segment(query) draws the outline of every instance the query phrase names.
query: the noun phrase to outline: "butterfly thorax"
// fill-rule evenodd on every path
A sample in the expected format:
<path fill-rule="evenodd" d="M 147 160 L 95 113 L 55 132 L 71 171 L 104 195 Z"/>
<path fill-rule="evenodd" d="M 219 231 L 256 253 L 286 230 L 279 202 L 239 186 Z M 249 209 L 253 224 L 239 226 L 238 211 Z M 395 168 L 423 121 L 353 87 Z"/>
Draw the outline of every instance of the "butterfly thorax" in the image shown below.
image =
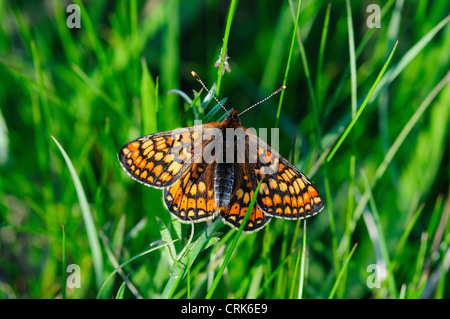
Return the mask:
<path fill-rule="evenodd" d="M 225 119 L 223 123 L 229 127 L 237 127 L 241 126 L 241 121 L 239 117 L 238 116 L 238 112 L 235 110 L 233 110 Z"/>

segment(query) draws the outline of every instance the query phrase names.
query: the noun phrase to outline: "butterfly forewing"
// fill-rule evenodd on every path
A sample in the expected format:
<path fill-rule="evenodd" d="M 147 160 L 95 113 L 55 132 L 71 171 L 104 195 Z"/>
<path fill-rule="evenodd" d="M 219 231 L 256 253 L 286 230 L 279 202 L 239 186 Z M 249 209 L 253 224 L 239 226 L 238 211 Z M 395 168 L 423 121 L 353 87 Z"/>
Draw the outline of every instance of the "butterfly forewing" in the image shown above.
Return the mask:
<path fill-rule="evenodd" d="M 179 179 L 192 163 L 198 161 L 195 159 L 201 156 L 202 143 L 205 143 L 201 137 L 202 132 L 213 126 L 214 122 L 210 124 L 200 125 L 152 134 L 137 139 L 128 143 L 119 151 L 118 155 L 119 161 L 127 173 L 134 179 L 148 186 L 159 188 L 163 188 L 172 184 Z M 199 149 L 201 152 L 194 152 Z"/>
<path fill-rule="evenodd" d="M 322 198 L 316 188 L 304 174 L 282 156 L 263 141 L 254 135 L 250 135 L 250 145 L 257 145 L 256 155 L 258 156 L 252 160 L 257 163 L 251 164 L 253 168 L 256 179 L 262 181 L 257 199 L 257 203 L 265 213 L 279 218 L 296 219 L 312 216 L 322 210 L 323 206 Z M 252 143 L 252 139 L 257 139 L 257 142 Z"/>

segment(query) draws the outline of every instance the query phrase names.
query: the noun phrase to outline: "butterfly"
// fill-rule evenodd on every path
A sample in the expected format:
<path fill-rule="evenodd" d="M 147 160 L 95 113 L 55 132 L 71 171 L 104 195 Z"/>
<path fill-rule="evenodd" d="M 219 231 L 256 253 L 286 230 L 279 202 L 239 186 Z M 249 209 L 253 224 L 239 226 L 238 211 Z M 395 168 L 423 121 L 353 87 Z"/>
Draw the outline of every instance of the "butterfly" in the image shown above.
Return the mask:
<path fill-rule="evenodd" d="M 299 219 L 315 215 L 323 209 L 324 205 L 321 196 L 316 188 L 303 173 L 250 130 L 243 128 L 237 111 L 232 110 L 224 121 L 202 124 L 156 133 L 141 137 L 124 145 L 118 153 L 118 160 L 125 171 L 135 180 L 147 186 L 163 190 L 163 200 L 168 210 L 181 221 L 187 223 L 204 221 L 213 218 L 219 214 L 223 221 L 233 227 L 238 229 L 245 216 L 258 184 L 262 181 L 255 202 L 243 231 L 248 232 L 260 230 L 274 217 L 289 219 Z M 282 87 L 252 107 L 262 102 L 286 87 Z M 191 72 L 207 91 L 208 90 L 194 72 Z"/>

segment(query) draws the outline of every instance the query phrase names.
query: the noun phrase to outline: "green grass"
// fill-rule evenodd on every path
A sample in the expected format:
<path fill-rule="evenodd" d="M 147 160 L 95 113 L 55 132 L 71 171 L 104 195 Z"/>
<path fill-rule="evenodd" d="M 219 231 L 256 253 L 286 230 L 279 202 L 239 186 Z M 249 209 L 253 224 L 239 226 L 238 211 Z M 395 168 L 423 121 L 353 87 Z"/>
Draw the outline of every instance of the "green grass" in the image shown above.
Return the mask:
<path fill-rule="evenodd" d="M 436 298 L 449 298 L 450 196 L 449 184 L 450 118 L 450 5 L 447 0 L 381 1 L 381 29 L 368 29 L 365 3 L 360 1 L 272 1 L 268 2 L 248 1 L 73 1 L 81 7 L 81 29 L 70 29 L 65 25 L 68 14 L 60 1 L 54 0 L 44 5 L 36 1 L 4 2 L 0 4 L 0 274 L 0 298 Z M 151 189 L 128 178 L 115 157 L 122 144 L 143 135 L 190 125 L 197 119 L 216 121 L 225 117 L 222 108 L 202 90 L 190 73 L 194 69 L 228 109 L 243 110 L 285 84 L 284 92 L 244 114 L 241 119 L 245 127 L 280 128 L 280 152 L 311 178 L 325 199 L 324 211 L 304 222 L 274 219 L 261 231 L 244 235 L 216 220 L 192 225 L 180 224 L 164 207 L 161 190 Z M 78 264 L 81 270 L 81 288 L 65 288 L 67 265 Z M 227 48 L 232 72 L 220 72 L 213 66 L 222 48 Z M 381 270 L 381 279 L 375 287 L 371 285 L 371 264 Z"/>

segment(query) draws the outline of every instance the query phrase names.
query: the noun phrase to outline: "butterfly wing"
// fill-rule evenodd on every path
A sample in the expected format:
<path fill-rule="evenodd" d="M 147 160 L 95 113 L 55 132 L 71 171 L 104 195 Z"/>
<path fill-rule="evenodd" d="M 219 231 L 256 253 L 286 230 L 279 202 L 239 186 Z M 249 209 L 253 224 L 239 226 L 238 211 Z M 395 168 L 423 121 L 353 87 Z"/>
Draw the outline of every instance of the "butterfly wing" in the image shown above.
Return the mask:
<path fill-rule="evenodd" d="M 208 164 L 203 162 L 201 163 L 193 163 L 174 184 L 164 189 L 164 202 L 169 211 L 183 222 L 197 222 L 209 219 L 215 216 L 216 212 L 215 207 L 213 186 L 214 180 L 214 168 L 215 164 Z"/>
<path fill-rule="evenodd" d="M 121 148 L 118 154 L 119 161 L 124 170 L 135 180 L 146 185 L 160 189 L 169 186 L 182 176 L 192 163 L 196 162 L 201 156 L 201 151 L 207 141 L 203 141 L 202 132 L 217 125 L 217 123 L 207 123 L 209 124 L 200 125 L 147 135 L 130 142 Z"/>
<path fill-rule="evenodd" d="M 235 228 L 239 228 L 244 218 L 254 194 L 254 191 L 258 185 L 250 165 L 246 164 L 235 164 L 235 175 L 234 188 L 230 200 L 229 208 L 222 210 L 220 214 L 224 222 Z M 260 230 L 270 221 L 271 217 L 265 214 L 256 202 L 255 202 L 246 224 L 243 230 L 249 232 Z"/>
<path fill-rule="evenodd" d="M 308 178 L 304 174 L 261 139 L 254 135 L 249 133 L 249 145 L 255 149 L 251 150 L 250 155 L 253 163 L 252 167 L 257 180 L 263 180 L 259 190 L 257 202 L 261 209 L 267 214 L 275 217 L 291 219 L 296 219 L 308 217 L 314 215 L 322 210 L 324 206 L 322 199 L 318 191 Z"/>

